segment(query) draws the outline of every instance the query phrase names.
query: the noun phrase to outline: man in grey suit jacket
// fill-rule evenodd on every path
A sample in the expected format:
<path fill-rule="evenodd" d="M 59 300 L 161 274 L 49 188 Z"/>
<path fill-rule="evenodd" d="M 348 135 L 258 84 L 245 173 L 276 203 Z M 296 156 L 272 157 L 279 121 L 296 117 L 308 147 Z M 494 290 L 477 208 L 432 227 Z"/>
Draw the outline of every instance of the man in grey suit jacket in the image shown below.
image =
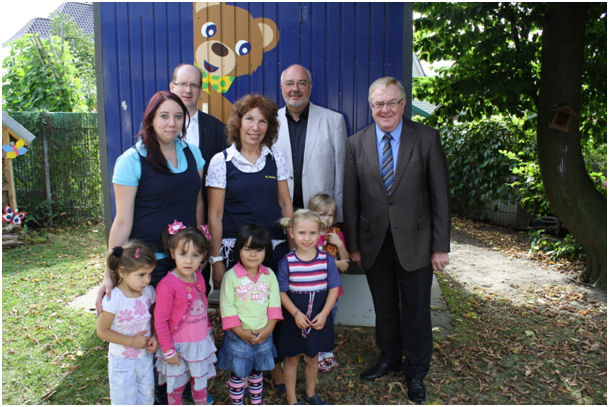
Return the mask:
<path fill-rule="evenodd" d="M 318 192 L 327 193 L 335 199 L 339 208 L 336 217 L 336 221 L 342 221 L 343 171 L 347 135 L 345 122 L 342 115 L 329 109 L 318 106 L 310 102 L 312 80 L 309 70 L 299 65 L 292 65 L 282 72 L 280 85 L 286 105 L 278 111 L 278 120 L 280 124 L 278 139 L 276 145 L 284 157 L 289 171 L 288 184 L 295 209 L 307 207 L 309 199 Z"/>
<path fill-rule="evenodd" d="M 450 204 L 447 166 L 437 130 L 403 118 L 406 96 L 402 84 L 394 78 L 385 77 L 377 80 L 369 87 L 369 102 L 375 123 L 349 138 L 345 160 L 343 201 L 347 242 L 353 261 L 363 265 L 374 303 L 376 318 L 376 343 L 380 350 L 380 359 L 360 375 L 362 379 L 373 380 L 392 371 L 403 370 L 407 380 L 409 400 L 419 403 L 425 402 L 426 394 L 423 379 L 429 370 L 432 348 L 430 297 L 433 270 L 441 271 L 448 263 L 450 236 Z M 403 350 L 407 360 L 402 361 Z"/>

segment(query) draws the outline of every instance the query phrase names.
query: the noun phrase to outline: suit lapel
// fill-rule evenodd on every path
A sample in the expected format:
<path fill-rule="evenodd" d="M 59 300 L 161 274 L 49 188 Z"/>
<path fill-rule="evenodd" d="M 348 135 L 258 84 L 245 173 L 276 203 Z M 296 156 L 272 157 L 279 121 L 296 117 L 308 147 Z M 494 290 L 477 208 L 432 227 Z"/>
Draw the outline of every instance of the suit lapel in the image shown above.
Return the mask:
<path fill-rule="evenodd" d="M 393 185 L 396 186 L 405 172 L 412 155 L 413 148 L 416 143 L 419 135 L 417 130 L 411 126 L 411 122 L 404 118 L 403 123 L 398 156 L 398 163 L 396 168 L 396 172 Z"/>
<path fill-rule="evenodd" d="M 311 160 L 311 156 L 315 150 L 314 146 L 316 145 L 319 133 L 318 129 L 320 124 L 320 115 L 317 113 L 315 105 L 309 102 L 309 110 L 308 114 L 306 134 L 305 145 L 305 150 L 303 160 L 304 165 Z"/>
<path fill-rule="evenodd" d="M 378 157 L 378 150 L 376 134 L 376 125 L 372 124 L 366 131 L 362 140 L 364 151 L 367 158 L 367 166 L 371 168 L 371 172 L 373 175 L 374 181 L 380 184 L 384 191 L 384 186 L 381 175 L 379 162 Z"/>
<path fill-rule="evenodd" d="M 283 106 L 278 112 L 279 132 L 279 136 L 276 144 L 284 156 L 284 159 L 288 168 L 289 173 L 292 174 L 293 172 L 293 162 L 291 152 L 291 142 L 289 134 L 289 130 L 286 116 L 287 108 Z"/>

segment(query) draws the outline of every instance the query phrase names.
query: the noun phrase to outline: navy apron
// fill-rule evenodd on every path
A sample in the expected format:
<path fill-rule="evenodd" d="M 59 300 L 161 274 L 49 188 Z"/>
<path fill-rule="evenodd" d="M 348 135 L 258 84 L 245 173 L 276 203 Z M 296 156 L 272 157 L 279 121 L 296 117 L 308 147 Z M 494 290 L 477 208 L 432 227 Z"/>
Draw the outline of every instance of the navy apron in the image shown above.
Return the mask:
<path fill-rule="evenodd" d="M 197 170 L 196 161 L 190 149 L 186 147 L 184 151 L 188 165 L 186 171 L 179 173 L 163 173 L 156 171 L 140 153 L 141 175 L 135 199 L 133 222 L 130 238 L 144 241 L 155 252 L 163 252 L 162 233 L 174 220 L 180 221 L 186 226 L 196 226 L 196 207 L 198 195 L 201 190 L 201 178 Z"/>
<path fill-rule="evenodd" d="M 226 162 L 226 182 L 223 218 L 223 238 L 236 238 L 240 227 L 250 224 L 256 224 L 266 227 L 269 231 L 272 239 L 285 239 L 285 234 L 278 221 L 281 217 L 281 207 L 279 206 L 278 193 L 277 166 L 271 152 L 266 155 L 265 167 L 261 171 L 253 173 L 242 172 L 231 162 Z M 226 160 L 228 151 L 224 150 L 223 154 Z"/>

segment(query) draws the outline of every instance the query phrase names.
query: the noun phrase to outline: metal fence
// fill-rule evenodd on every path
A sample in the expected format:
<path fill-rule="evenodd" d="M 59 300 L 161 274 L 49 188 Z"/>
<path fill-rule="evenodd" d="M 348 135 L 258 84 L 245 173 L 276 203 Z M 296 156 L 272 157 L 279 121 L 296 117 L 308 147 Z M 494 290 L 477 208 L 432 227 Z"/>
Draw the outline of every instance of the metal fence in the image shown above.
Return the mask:
<path fill-rule="evenodd" d="M 496 225 L 522 230 L 527 230 L 533 220 L 531 216 L 516 202 L 496 200 L 473 208 L 460 206 L 458 202 L 453 201 L 453 211 L 458 214 L 474 220 L 489 222 Z"/>
<path fill-rule="evenodd" d="M 88 220 L 101 220 L 103 216 L 102 189 L 97 113 L 54 113 L 8 112 L 11 116 L 36 136 L 27 153 L 13 160 L 14 180 L 19 210 L 27 212 L 26 223 L 41 226 L 52 224 L 69 224 L 78 223 Z"/>

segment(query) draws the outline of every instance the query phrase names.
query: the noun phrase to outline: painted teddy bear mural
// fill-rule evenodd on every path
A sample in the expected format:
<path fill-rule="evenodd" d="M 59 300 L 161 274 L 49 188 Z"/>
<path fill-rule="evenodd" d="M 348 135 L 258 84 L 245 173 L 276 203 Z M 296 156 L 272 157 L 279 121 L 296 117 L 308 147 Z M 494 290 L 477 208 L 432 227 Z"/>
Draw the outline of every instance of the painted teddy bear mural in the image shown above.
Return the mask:
<path fill-rule="evenodd" d="M 230 88 L 236 76 L 251 75 L 261 64 L 264 53 L 274 49 L 279 40 L 279 32 L 276 25 L 272 20 L 265 18 L 254 18 L 247 10 L 222 3 L 194 3 L 194 34 L 195 64 L 203 73 L 201 96 L 198 103 L 199 108 L 218 118 L 226 123 L 231 113 L 233 104 L 224 95 Z"/>

